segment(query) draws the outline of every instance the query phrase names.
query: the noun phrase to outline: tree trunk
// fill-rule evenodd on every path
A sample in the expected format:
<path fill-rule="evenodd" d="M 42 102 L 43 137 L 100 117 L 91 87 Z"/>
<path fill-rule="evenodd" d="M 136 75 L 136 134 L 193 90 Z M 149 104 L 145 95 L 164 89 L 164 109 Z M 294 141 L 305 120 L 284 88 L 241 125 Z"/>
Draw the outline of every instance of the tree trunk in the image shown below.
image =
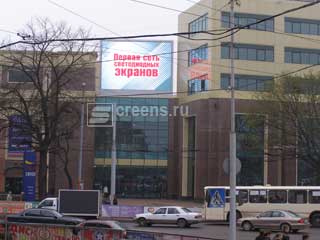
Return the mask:
<path fill-rule="evenodd" d="M 64 168 L 64 171 L 68 181 L 68 185 L 69 189 L 73 189 L 73 185 L 72 178 L 68 169 L 67 163 Z"/>
<path fill-rule="evenodd" d="M 41 200 L 46 197 L 46 193 L 47 177 L 47 151 L 43 151 L 45 150 L 39 152 L 40 157 L 39 161 L 38 178 L 38 192 L 39 200 Z"/>

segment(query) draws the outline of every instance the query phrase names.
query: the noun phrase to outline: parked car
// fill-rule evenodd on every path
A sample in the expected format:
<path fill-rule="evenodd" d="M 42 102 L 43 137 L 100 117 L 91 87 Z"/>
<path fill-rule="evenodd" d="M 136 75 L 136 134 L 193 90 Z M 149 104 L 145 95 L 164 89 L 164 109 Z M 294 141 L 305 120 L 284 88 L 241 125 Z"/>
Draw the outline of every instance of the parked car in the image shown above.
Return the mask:
<path fill-rule="evenodd" d="M 95 228 L 115 230 L 115 233 L 120 234 L 120 238 L 122 239 L 126 238 L 127 233 L 124 227 L 122 227 L 120 223 L 115 221 L 99 220 L 86 220 L 88 221 L 81 222 L 81 223 L 77 225 L 76 229 L 79 230 L 83 228 Z"/>
<path fill-rule="evenodd" d="M 84 221 L 83 219 L 79 218 L 63 216 L 63 215 L 54 210 L 46 209 L 30 208 L 18 214 L 12 215 L 8 215 L 7 217 L 7 221 L 10 222 L 15 222 L 36 223 L 55 224 L 72 225 L 76 225 Z"/>
<path fill-rule="evenodd" d="M 202 221 L 202 215 L 199 213 L 192 212 L 192 211 L 186 208 L 181 207 L 177 206 L 169 206 L 167 207 L 161 207 L 157 209 L 154 213 L 150 213 L 138 214 L 135 217 L 135 221 L 141 226 L 150 226 L 153 224 L 176 224 L 180 227 L 182 228 L 190 226 L 192 224 L 196 224 Z"/>
<path fill-rule="evenodd" d="M 298 231 L 309 227 L 309 222 L 297 214 L 291 211 L 277 210 L 273 210 L 271 211 L 267 211 L 260 214 L 255 217 L 242 218 L 237 221 L 238 225 L 245 231 L 249 231 L 255 229 L 266 229 L 279 230 L 285 233 L 294 232 L 298 232 Z"/>

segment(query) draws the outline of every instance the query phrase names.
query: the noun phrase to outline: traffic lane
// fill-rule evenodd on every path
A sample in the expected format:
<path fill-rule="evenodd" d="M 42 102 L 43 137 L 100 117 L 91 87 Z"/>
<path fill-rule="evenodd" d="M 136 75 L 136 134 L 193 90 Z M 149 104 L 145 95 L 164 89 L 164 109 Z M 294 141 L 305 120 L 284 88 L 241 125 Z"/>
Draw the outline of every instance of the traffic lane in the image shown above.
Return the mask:
<path fill-rule="evenodd" d="M 164 233 L 185 235 L 197 237 L 206 237 L 220 239 L 227 239 L 229 230 L 228 226 L 226 225 L 206 224 L 204 223 L 193 225 L 189 228 L 185 228 L 181 229 L 174 225 L 154 225 L 151 227 L 140 227 L 135 223 L 123 223 L 122 225 L 129 230 L 146 231 Z M 320 232 L 320 228 L 310 228 L 296 234 L 290 234 L 290 240 L 301 240 L 303 233 L 308 233 L 310 237 L 310 240 L 319 240 Z M 246 232 L 238 229 L 237 233 L 238 239 L 243 240 L 247 240 L 254 239 L 260 233 L 257 231 Z M 273 237 L 276 233 L 273 233 L 271 236 Z"/>

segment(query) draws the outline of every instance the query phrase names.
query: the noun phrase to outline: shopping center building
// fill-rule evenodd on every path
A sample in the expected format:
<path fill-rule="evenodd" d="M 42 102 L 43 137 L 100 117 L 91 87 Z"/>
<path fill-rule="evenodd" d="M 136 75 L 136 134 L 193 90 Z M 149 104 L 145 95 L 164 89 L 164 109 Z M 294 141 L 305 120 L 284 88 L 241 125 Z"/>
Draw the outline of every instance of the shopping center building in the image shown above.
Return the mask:
<path fill-rule="evenodd" d="M 189 107 L 189 117 L 180 117 L 178 127 L 178 188 L 179 196 L 191 198 L 203 198 L 203 188 L 208 185 L 228 185 L 228 176 L 223 168 L 223 163 L 229 159 L 230 103 L 230 93 L 229 89 L 230 81 L 230 37 L 222 37 L 229 34 L 221 35 L 215 35 L 220 31 L 230 28 L 230 6 L 227 1 L 220 1 L 202 0 L 183 13 L 179 15 L 179 32 L 195 32 L 208 31 L 215 34 L 191 33 L 188 39 L 178 38 L 178 92 L 188 92 L 187 96 L 179 96 L 179 105 Z M 319 5 L 310 7 L 271 19 L 241 30 L 235 34 L 234 54 L 235 60 L 236 129 L 237 133 L 237 156 L 241 163 L 242 167 L 237 177 L 237 185 L 301 185 L 307 174 L 299 169 L 300 163 L 295 157 L 271 156 L 265 153 L 275 150 L 275 146 L 270 145 L 270 133 L 265 123 L 267 116 L 260 116 L 260 120 L 253 133 L 254 139 L 250 138 L 251 131 L 246 120 L 246 114 L 262 112 L 257 97 L 257 93 L 267 91 L 269 86 L 276 80 L 274 76 L 294 71 L 308 65 L 320 64 L 320 52 L 319 48 L 320 28 Z M 242 0 L 235 7 L 235 24 L 244 26 L 292 8 L 302 6 L 307 1 L 249 0 Z M 315 72 L 320 68 L 315 67 L 311 70 Z M 308 73 L 310 69 L 299 73 Z"/>

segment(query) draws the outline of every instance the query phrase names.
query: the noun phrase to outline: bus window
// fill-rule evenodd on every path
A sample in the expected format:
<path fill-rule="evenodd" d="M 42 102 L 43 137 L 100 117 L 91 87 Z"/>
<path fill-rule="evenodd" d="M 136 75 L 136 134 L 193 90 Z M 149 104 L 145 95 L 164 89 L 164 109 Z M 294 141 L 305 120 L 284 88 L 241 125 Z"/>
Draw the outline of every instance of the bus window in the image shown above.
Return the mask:
<path fill-rule="evenodd" d="M 249 195 L 249 199 L 250 203 L 267 203 L 267 197 L 266 190 L 250 190 Z"/>
<path fill-rule="evenodd" d="M 287 203 L 287 191 L 285 190 L 270 190 L 268 191 L 269 203 Z"/>
<path fill-rule="evenodd" d="M 291 203 L 296 204 L 300 204 L 307 203 L 307 191 L 305 190 L 289 190 L 288 197 L 288 202 Z"/>
<path fill-rule="evenodd" d="M 240 198 L 241 203 L 247 203 L 248 201 L 248 190 L 236 190 L 236 195 L 237 203 L 239 203 L 239 196 Z M 230 202 L 230 191 L 228 190 L 226 190 L 226 202 Z"/>
<path fill-rule="evenodd" d="M 320 190 L 310 190 L 309 193 L 309 203 L 320 203 Z"/>

